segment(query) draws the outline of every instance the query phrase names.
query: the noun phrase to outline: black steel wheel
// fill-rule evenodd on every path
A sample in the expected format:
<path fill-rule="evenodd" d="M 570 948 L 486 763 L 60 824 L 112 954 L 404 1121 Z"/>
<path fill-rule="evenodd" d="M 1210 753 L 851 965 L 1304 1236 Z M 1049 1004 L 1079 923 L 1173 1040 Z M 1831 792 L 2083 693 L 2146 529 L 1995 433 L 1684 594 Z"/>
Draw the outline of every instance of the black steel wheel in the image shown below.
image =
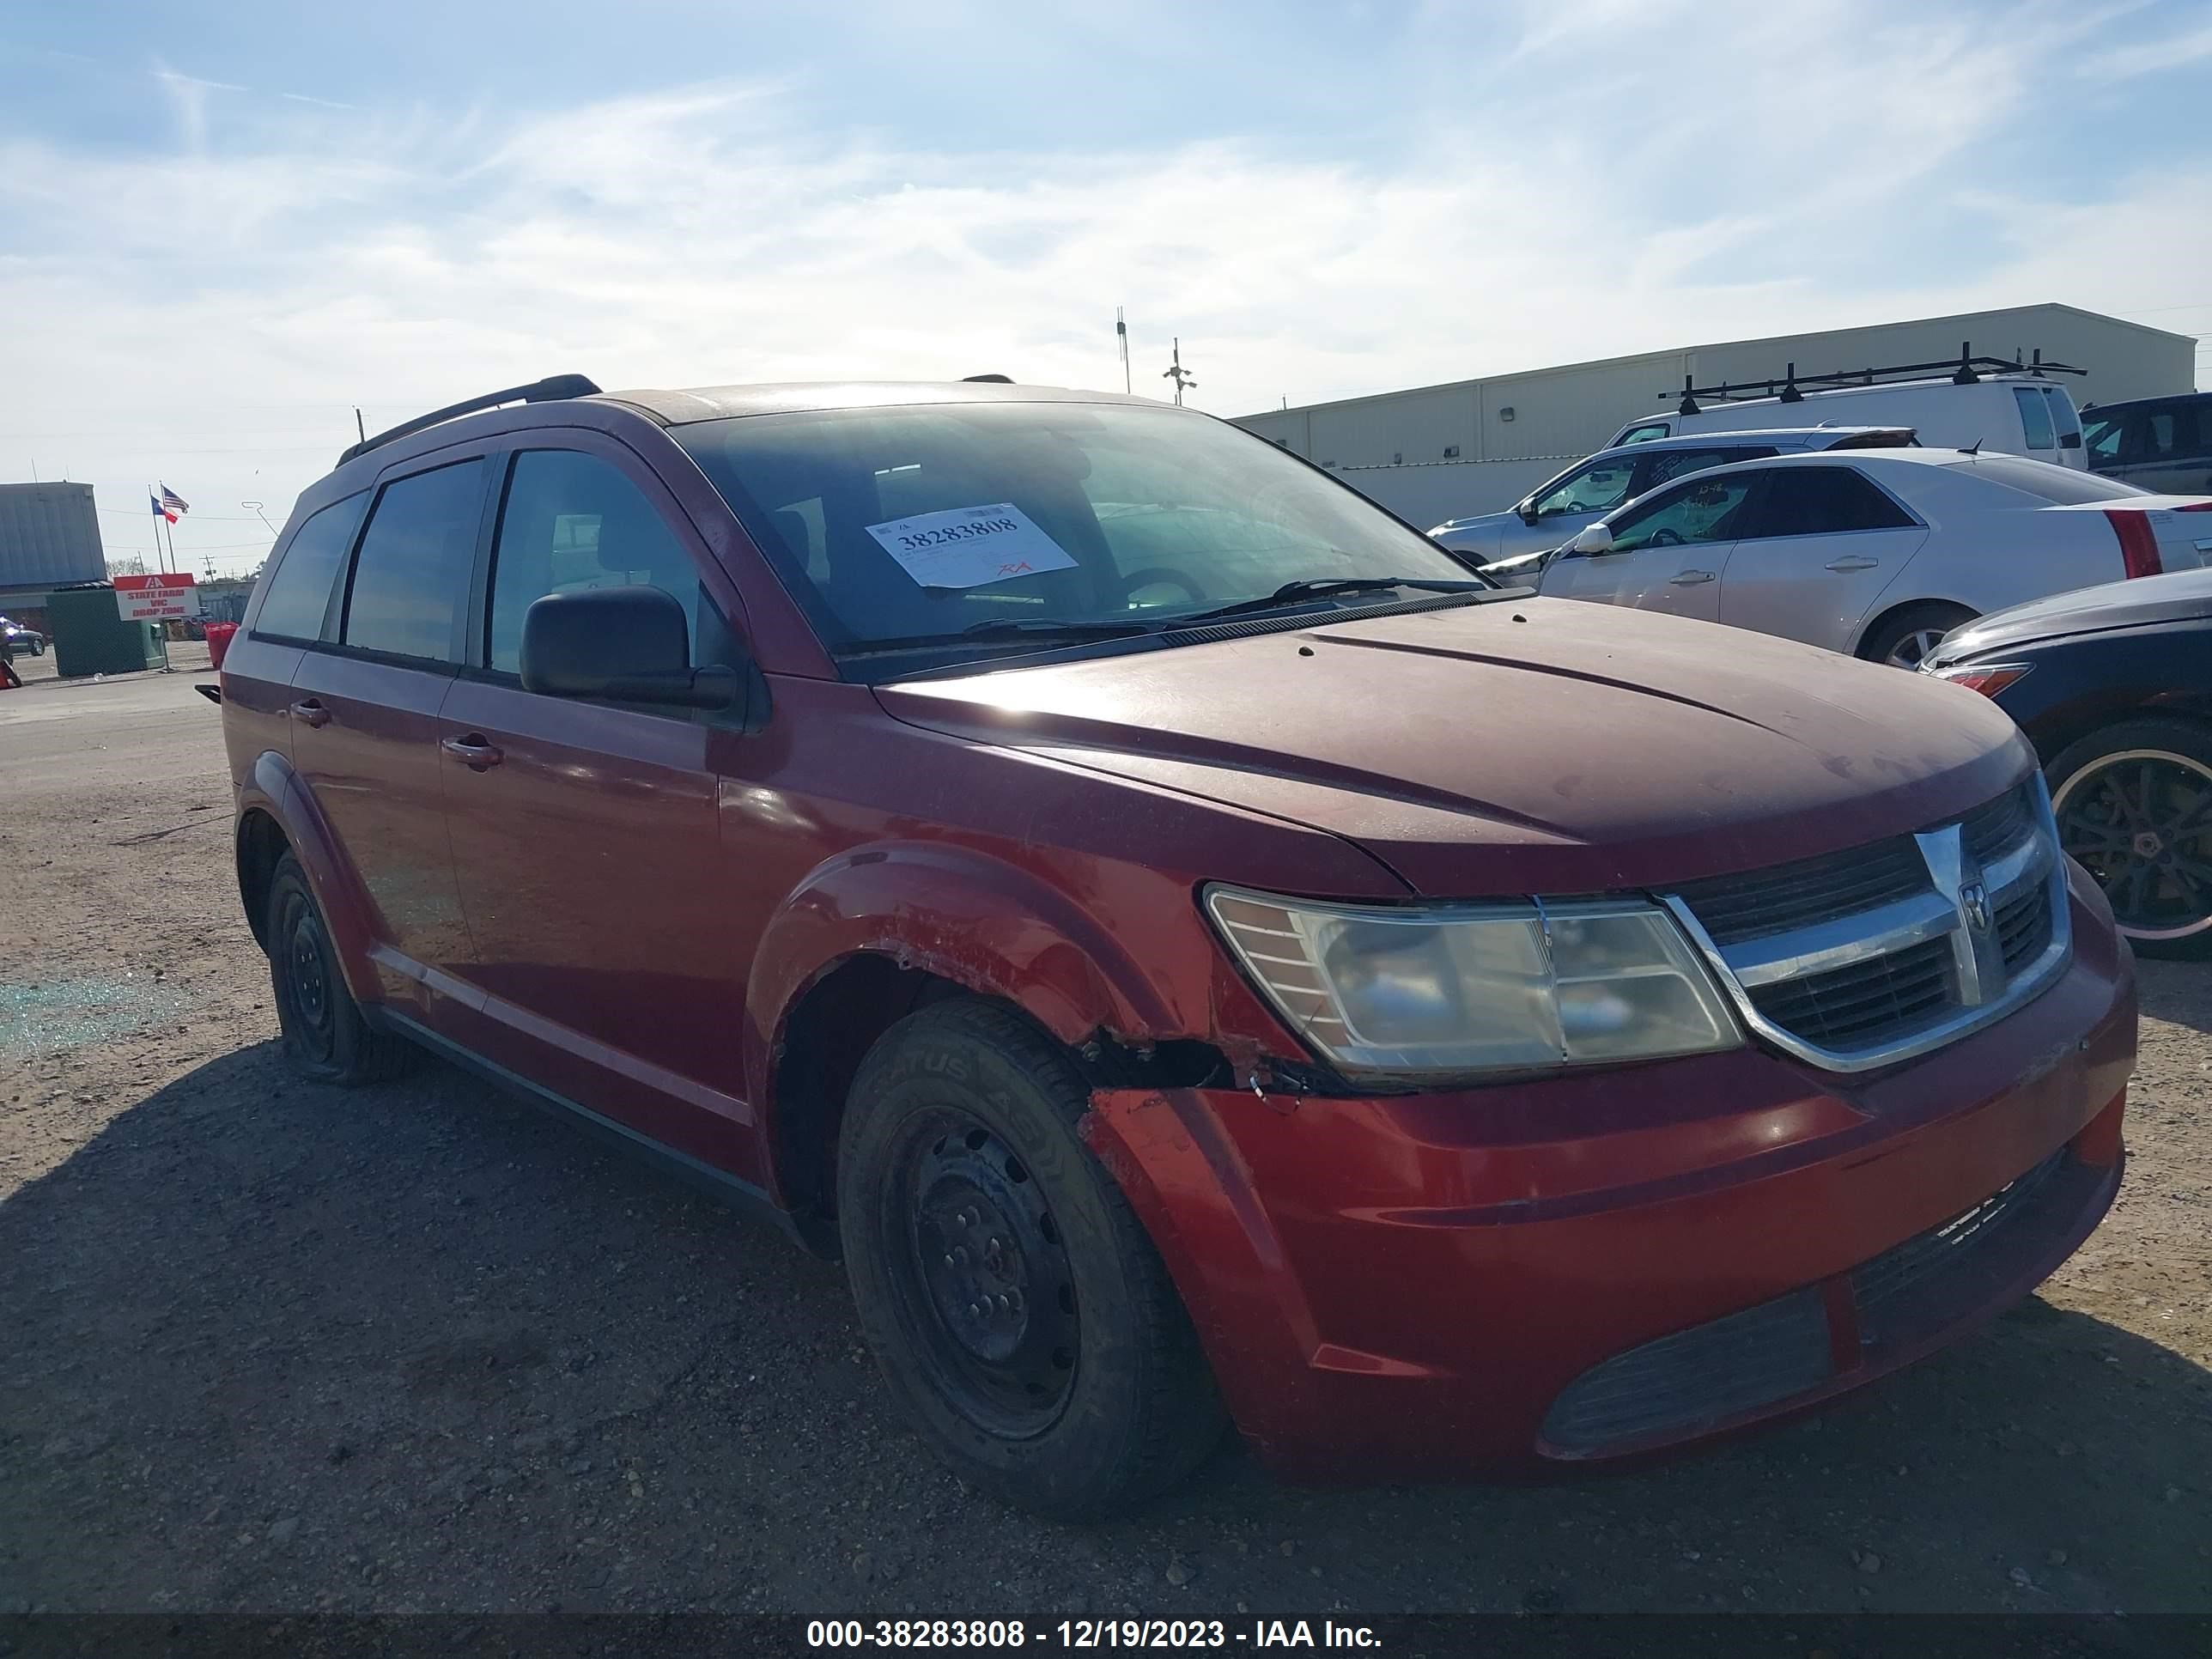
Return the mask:
<path fill-rule="evenodd" d="M 897 1023 L 870 1049 L 853 1084 L 840 1136 L 836 1190 L 841 1242 L 865 1336 L 892 1389 L 933 1449 L 963 1478 L 1018 1506 L 1068 1521 L 1096 1519 L 1127 1509 L 1182 1480 L 1220 1442 L 1227 1421 L 1193 1327 L 1159 1256 L 1119 1186 L 1076 1134 L 1091 1089 L 1067 1053 L 1008 1007 L 965 997 L 938 1003 Z"/>
<path fill-rule="evenodd" d="M 2185 721 L 2160 719 L 2124 722 L 2070 746 L 2051 767 L 2054 809 L 2062 847 L 2099 881 L 2121 930 L 2145 955 L 2212 956 L 2212 735 Z"/>
<path fill-rule="evenodd" d="M 378 1081 L 398 1075 L 416 1052 L 404 1040 L 372 1028 L 344 983 L 324 915 L 297 859 L 288 852 L 280 859 L 271 878 L 264 930 L 284 1054 L 295 1069 L 313 1080 L 345 1085 Z"/>
<path fill-rule="evenodd" d="M 1011 1438 L 1033 1435 L 1050 1426 L 1066 1406 L 1081 1352 L 1075 1286 L 1056 1220 L 1015 1151 L 976 1119 L 956 1109 L 917 1116 L 899 1157 L 909 1249 L 893 1263 L 892 1280 L 924 1363 L 950 1403 L 981 1428 Z"/>

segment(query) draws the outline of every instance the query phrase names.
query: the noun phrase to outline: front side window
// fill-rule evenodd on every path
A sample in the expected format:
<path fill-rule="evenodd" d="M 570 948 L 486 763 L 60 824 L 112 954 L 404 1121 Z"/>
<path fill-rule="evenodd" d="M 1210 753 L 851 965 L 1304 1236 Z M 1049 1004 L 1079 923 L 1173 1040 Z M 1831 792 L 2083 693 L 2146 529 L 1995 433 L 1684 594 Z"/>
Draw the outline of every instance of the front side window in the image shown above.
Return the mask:
<path fill-rule="evenodd" d="M 2027 447 L 2032 451 L 2047 451 L 2055 447 L 2055 434 L 2049 406 L 2037 388 L 2015 386 L 2012 389 L 2022 424 Z"/>
<path fill-rule="evenodd" d="M 1285 584 L 1402 578 L 1486 586 L 1468 567 L 1330 478 L 1243 431 L 1195 414 L 1121 404 L 989 402 L 836 410 L 727 418 L 673 428 L 814 623 L 825 645 L 842 659 L 934 650 L 957 660 L 1005 652 L 1024 628 L 1134 634 L 1224 605 L 1267 600 Z"/>
<path fill-rule="evenodd" d="M 1615 553 L 1644 548 L 1735 540 L 1741 532 L 1742 510 L 1761 475 L 1753 471 L 1727 476 L 1685 483 L 1632 507 L 1609 525 Z"/>
<path fill-rule="evenodd" d="M 2084 433 L 2089 462 L 2092 466 L 2115 465 L 2122 461 L 2125 425 L 2123 417 L 2093 416 L 2085 422 Z"/>
<path fill-rule="evenodd" d="M 1620 434 L 1614 447 L 1639 443 L 1665 437 L 1670 434 L 1668 422 L 1659 422 L 1638 426 L 1631 428 Z"/>
<path fill-rule="evenodd" d="M 254 625 L 257 635 L 309 641 L 319 640 L 332 591 L 368 496 L 364 491 L 319 510 L 300 526 L 274 570 L 264 579 L 268 586 Z"/>
<path fill-rule="evenodd" d="M 494 670 L 519 674 L 522 624 L 528 605 L 542 596 L 605 587 L 639 585 L 658 586 L 678 600 L 692 624 L 693 660 L 703 660 L 698 631 L 702 611 L 697 569 L 688 551 L 641 490 L 612 464 L 589 453 L 540 449 L 516 454 L 497 532 L 488 621 L 487 661 Z"/>
<path fill-rule="evenodd" d="M 483 462 L 471 459 L 398 479 L 384 488 L 373 510 L 356 559 L 342 638 L 346 645 L 364 650 L 441 661 L 455 661 L 455 622 L 465 608 L 482 509 Z"/>
<path fill-rule="evenodd" d="M 1540 518 L 1567 514 L 1604 513 L 1629 499 L 1635 463 L 1627 457 L 1595 461 L 1573 471 L 1567 478 L 1534 500 L 1534 507 Z"/>
<path fill-rule="evenodd" d="M 1776 468 L 1755 524 L 1742 532 L 1753 537 L 1782 537 L 1837 533 L 1906 527 L 1916 522 L 1887 494 L 1854 468 L 1838 465 Z"/>

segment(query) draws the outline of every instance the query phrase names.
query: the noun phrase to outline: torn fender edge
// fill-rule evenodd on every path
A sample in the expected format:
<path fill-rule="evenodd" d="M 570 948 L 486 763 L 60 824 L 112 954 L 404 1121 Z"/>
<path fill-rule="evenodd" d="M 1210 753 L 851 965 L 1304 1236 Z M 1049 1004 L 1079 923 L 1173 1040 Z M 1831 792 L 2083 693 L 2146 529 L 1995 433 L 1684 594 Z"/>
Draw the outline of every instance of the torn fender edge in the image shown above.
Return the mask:
<path fill-rule="evenodd" d="M 1322 1345 L 1310 1308 L 1224 1121 L 1225 1115 L 1240 1111 L 1263 1114 L 1271 1127 L 1294 1133 L 1297 1118 L 1279 1115 L 1249 1092 L 1233 1089 L 1097 1088 L 1078 1129 L 1081 1139 L 1112 1175 L 1156 1245 L 1193 1321 L 1222 1394 L 1240 1430 L 1262 1455 L 1304 1431 L 1296 1427 L 1319 1410 L 1310 1366 Z"/>

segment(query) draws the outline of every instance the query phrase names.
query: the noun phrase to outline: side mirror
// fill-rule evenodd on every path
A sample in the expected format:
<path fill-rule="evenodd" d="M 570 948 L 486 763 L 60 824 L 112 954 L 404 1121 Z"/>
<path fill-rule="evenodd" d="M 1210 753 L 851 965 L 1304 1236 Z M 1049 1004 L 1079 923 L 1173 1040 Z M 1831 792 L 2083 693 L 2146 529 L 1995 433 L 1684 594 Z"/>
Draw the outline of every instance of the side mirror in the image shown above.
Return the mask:
<path fill-rule="evenodd" d="M 1518 503 L 1513 509 L 1525 524 L 1533 527 L 1540 522 L 1540 516 L 1532 499 Z"/>
<path fill-rule="evenodd" d="M 1607 554 L 1613 550 L 1614 544 L 1611 531 L 1601 521 L 1587 526 L 1577 534 L 1567 545 L 1565 551 L 1577 556 L 1593 556 Z"/>
<path fill-rule="evenodd" d="M 544 695 L 713 709 L 728 708 L 738 699 L 739 677 L 728 667 L 691 668 L 689 659 L 690 623 L 679 602 L 659 587 L 631 586 L 546 595 L 532 604 L 524 618 L 520 647 L 520 676 L 524 690 Z"/>

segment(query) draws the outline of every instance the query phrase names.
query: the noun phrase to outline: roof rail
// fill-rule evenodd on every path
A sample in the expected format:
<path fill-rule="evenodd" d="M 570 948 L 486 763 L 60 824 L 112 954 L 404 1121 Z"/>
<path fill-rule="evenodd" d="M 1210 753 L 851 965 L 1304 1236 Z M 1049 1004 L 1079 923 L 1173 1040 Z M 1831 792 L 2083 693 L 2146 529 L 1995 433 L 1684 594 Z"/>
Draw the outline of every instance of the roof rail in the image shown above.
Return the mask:
<path fill-rule="evenodd" d="M 2030 360 L 1972 356 L 1970 342 L 1962 342 L 1960 356 L 1954 360 L 1834 371 L 1823 374 L 1799 375 L 1792 362 L 1783 378 L 1699 386 L 1686 374 L 1677 414 L 1693 415 L 1701 411 L 1696 400 L 1702 397 L 1724 401 L 1774 396 L 1785 404 L 1801 402 L 1806 389 L 1826 390 L 1887 384 L 1922 378 L 1948 369 L 1953 385 L 1977 384 L 1983 374 L 2087 374 L 2085 368 L 2044 360 L 2039 348 Z"/>
<path fill-rule="evenodd" d="M 533 383 L 504 389 L 431 411 L 357 442 L 343 451 L 337 460 L 341 465 L 374 449 L 450 419 L 517 402 L 532 403 L 579 398 L 600 392 L 601 387 L 582 374 L 572 374 L 550 376 Z"/>

